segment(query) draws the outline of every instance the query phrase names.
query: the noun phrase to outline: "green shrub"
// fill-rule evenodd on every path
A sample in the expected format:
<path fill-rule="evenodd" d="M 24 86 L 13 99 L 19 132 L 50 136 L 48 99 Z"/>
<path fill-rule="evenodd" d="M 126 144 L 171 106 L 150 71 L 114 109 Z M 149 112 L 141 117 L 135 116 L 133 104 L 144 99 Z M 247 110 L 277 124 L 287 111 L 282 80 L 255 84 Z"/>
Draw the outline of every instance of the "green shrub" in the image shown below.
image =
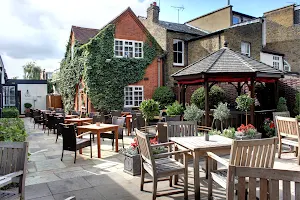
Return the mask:
<path fill-rule="evenodd" d="M 140 105 L 140 109 L 143 115 L 143 117 L 147 120 L 145 121 L 153 120 L 155 115 L 156 116 L 159 115 L 159 103 L 153 100 L 154 99 L 150 99 L 148 100 L 144 100 Z"/>
<path fill-rule="evenodd" d="M 30 103 L 24 103 L 24 107 L 27 109 L 30 109 L 32 106 L 32 104 Z"/>
<path fill-rule="evenodd" d="M 288 111 L 288 109 L 286 103 L 286 99 L 284 97 L 280 97 L 277 105 L 277 112 L 283 112 Z"/>
<path fill-rule="evenodd" d="M 294 111 L 296 114 L 300 114 L 300 92 L 297 92 L 296 96 L 295 97 L 295 106 Z"/>
<path fill-rule="evenodd" d="M 216 85 L 212 86 L 209 92 L 209 106 L 210 108 L 214 108 L 214 106 L 218 105 L 219 102 L 224 102 L 225 100 L 225 91 L 220 87 Z M 198 108 L 203 109 L 205 108 L 205 98 L 204 87 L 200 87 L 195 91 L 194 92 L 191 97 L 191 103 L 192 103 L 198 106 Z"/>
<path fill-rule="evenodd" d="M 152 99 L 160 103 L 160 109 L 163 109 L 167 107 L 165 106 L 172 104 L 175 100 L 175 96 L 171 88 L 170 88 L 166 86 L 161 86 L 163 87 L 158 87 L 154 92 Z"/>
<path fill-rule="evenodd" d="M 1 141 L 22 142 L 26 140 L 27 135 L 25 129 L 23 120 L 19 118 L 1 118 L 0 121 L 0 141 Z"/>
<path fill-rule="evenodd" d="M 15 107 L 11 107 L 9 108 L 3 108 L 2 113 L 3 118 L 17 118 L 19 116 L 19 112 L 17 108 Z"/>
<path fill-rule="evenodd" d="M 186 110 L 184 112 L 184 119 L 188 121 L 195 121 L 200 122 L 202 117 L 204 113 L 204 111 L 200 109 L 194 104 L 190 105 L 192 106 L 186 106 Z"/>
<path fill-rule="evenodd" d="M 220 102 L 216 108 L 213 113 L 214 119 L 219 120 L 221 123 L 221 130 L 223 130 L 223 121 L 229 118 L 230 114 L 230 111 L 227 106 L 227 103 L 224 103 Z"/>
<path fill-rule="evenodd" d="M 184 109 L 182 105 L 183 104 L 181 104 L 177 101 L 176 101 L 171 105 L 167 106 L 167 108 L 166 112 L 168 116 L 182 115 L 181 114 L 183 113 Z"/>
<path fill-rule="evenodd" d="M 223 136 L 227 137 L 228 138 L 235 139 L 235 128 L 233 128 L 229 127 L 228 129 L 224 129 L 223 132 Z"/>

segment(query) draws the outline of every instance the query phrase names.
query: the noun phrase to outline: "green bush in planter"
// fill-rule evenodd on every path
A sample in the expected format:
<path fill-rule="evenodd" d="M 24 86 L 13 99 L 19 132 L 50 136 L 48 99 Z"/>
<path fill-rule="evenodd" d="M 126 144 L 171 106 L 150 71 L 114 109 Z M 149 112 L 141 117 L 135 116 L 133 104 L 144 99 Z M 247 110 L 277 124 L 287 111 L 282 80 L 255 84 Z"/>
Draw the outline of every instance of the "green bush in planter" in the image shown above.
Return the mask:
<path fill-rule="evenodd" d="M 158 87 L 154 92 L 152 99 L 160 103 L 160 109 L 163 109 L 167 107 L 165 106 L 172 104 L 175 100 L 175 96 L 171 88 L 170 88 L 166 86 L 160 86 L 162 87 Z"/>
<path fill-rule="evenodd" d="M 237 106 L 236 108 L 242 111 L 245 111 L 246 113 L 246 126 L 248 123 L 248 117 L 247 112 L 250 108 L 250 106 L 254 103 L 254 99 L 250 97 L 248 96 L 250 95 L 245 94 L 238 96 L 236 99 Z"/>
<path fill-rule="evenodd" d="M 167 108 L 166 112 L 168 116 L 182 115 L 181 114 L 183 113 L 184 109 L 182 105 L 183 104 L 181 104 L 177 101 L 176 101 L 171 105 L 167 106 Z"/>
<path fill-rule="evenodd" d="M 0 141 L 20 142 L 22 142 L 26 141 L 27 134 L 26 133 L 23 120 L 19 118 L 1 118 L 0 121 Z"/>
<path fill-rule="evenodd" d="M 3 108 L 2 113 L 3 118 L 18 118 L 19 114 L 19 110 L 15 107 L 12 107 L 8 108 Z"/>
<path fill-rule="evenodd" d="M 200 109 L 194 104 L 193 104 L 189 106 L 186 106 L 186 110 L 184 112 L 184 119 L 188 121 L 195 121 L 200 122 L 202 117 L 203 117 L 204 111 Z"/>
<path fill-rule="evenodd" d="M 223 121 L 229 118 L 230 114 L 230 110 L 228 109 L 228 105 L 229 104 L 225 103 L 220 102 L 216 108 L 213 113 L 214 119 L 215 120 L 219 120 L 221 123 L 221 131 L 223 131 Z"/>
<path fill-rule="evenodd" d="M 154 99 L 150 99 L 148 100 L 144 100 L 140 105 L 140 109 L 143 115 L 144 119 L 148 122 L 149 120 L 153 120 L 155 115 L 156 116 L 159 115 L 159 103 L 153 100 Z"/>
<path fill-rule="evenodd" d="M 280 97 L 278 101 L 277 108 L 277 112 L 283 112 L 288 111 L 288 109 L 286 103 L 286 99 L 284 97 Z"/>
<path fill-rule="evenodd" d="M 32 104 L 30 103 L 24 103 L 24 107 L 27 109 L 30 109 L 32 106 Z"/>
<path fill-rule="evenodd" d="M 216 85 L 212 86 L 209 92 L 209 107 L 213 109 L 216 104 L 217 106 L 219 102 L 224 102 L 225 100 L 225 91 L 220 87 Z M 191 103 L 196 105 L 199 107 L 197 108 L 204 109 L 205 107 L 205 94 L 204 87 L 200 87 L 195 91 L 194 92 L 191 97 Z"/>

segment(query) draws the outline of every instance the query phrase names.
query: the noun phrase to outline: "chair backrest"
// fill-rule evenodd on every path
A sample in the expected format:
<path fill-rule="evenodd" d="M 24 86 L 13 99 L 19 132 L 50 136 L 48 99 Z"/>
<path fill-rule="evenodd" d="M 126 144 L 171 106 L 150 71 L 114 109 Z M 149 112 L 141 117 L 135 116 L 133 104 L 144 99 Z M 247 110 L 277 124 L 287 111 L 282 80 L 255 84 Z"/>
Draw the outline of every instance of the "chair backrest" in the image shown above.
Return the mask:
<path fill-rule="evenodd" d="M 275 138 L 260 139 L 244 140 L 234 140 L 231 148 L 230 161 L 229 165 L 240 166 L 258 167 L 265 168 L 273 168 L 274 164 L 276 150 L 278 138 L 273 137 Z"/>
<path fill-rule="evenodd" d="M 56 116 L 55 119 L 55 124 L 57 125 L 61 123 L 64 123 L 64 117 L 62 116 Z"/>
<path fill-rule="evenodd" d="M 26 172 L 26 167 L 28 151 L 28 142 L 0 142 L 0 175 L 5 175 L 22 170 L 24 171 L 24 175 Z"/>
<path fill-rule="evenodd" d="M 90 117 L 88 118 L 93 118 L 93 116 L 99 115 L 99 112 L 90 112 L 88 116 Z"/>
<path fill-rule="evenodd" d="M 105 123 L 105 116 L 102 114 L 98 115 L 95 115 L 91 118 L 93 118 L 93 123 L 95 124 L 97 122 Z"/>
<path fill-rule="evenodd" d="M 132 115 L 132 121 L 131 126 L 134 131 L 134 128 L 137 128 L 137 115 L 138 114 L 134 113 L 130 115 Z"/>
<path fill-rule="evenodd" d="M 197 122 L 195 121 L 169 121 L 171 122 L 167 122 L 167 133 L 168 137 L 180 137 L 193 136 L 197 136 Z"/>
<path fill-rule="evenodd" d="M 63 139 L 63 149 L 66 150 L 74 151 L 76 148 L 76 129 L 75 131 L 76 126 L 73 124 L 63 124 L 62 127 L 62 132 L 61 132 Z"/>
<path fill-rule="evenodd" d="M 56 119 L 55 121 L 55 116 L 50 114 L 46 114 L 48 120 L 47 127 L 50 128 L 54 128 L 55 127 Z"/>
<path fill-rule="evenodd" d="M 157 169 L 156 168 L 153 155 L 153 152 L 151 148 L 150 142 L 149 135 L 140 131 L 137 129 L 135 129 L 135 131 L 138 142 L 139 154 L 140 152 L 141 157 L 143 160 L 144 161 L 151 165 L 153 170 Z"/>
<path fill-rule="evenodd" d="M 111 113 L 112 117 L 113 116 L 121 117 L 121 111 L 119 110 L 112 110 Z"/>
<path fill-rule="evenodd" d="M 136 113 L 137 126 L 136 126 L 139 130 L 140 128 L 145 126 L 145 120 L 142 115 L 141 113 Z"/>
<path fill-rule="evenodd" d="M 286 136 L 299 139 L 299 128 L 298 121 L 296 118 L 284 117 L 276 116 L 275 119 L 278 135 L 282 136 Z"/>
<path fill-rule="evenodd" d="M 290 117 L 290 112 L 288 111 L 284 111 L 286 112 L 275 112 L 271 113 L 273 114 L 273 120 L 275 120 L 276 116 L 289 117 Z"/>
<path fill-rule="evenodd" d="M 125 117 L 119 117 L 113 116 L 112 119 L 112 124 L 117 125 L 119 125 L 118 132 L 119 135 L 123 135 L 123 128 L 125 120 Z"/>
<path fill-rule="evenodd" d="M 300 176 L 298 171 L 282 170 L 277 169 L 257 168 L 245 167 L 229 166 L 227 180 L 227 186 L 226 199 L 230 200 L 235 199 L 235 191 L 237 191 L 237 195 L 239 200 L 244 200 L 248 199 L 251 200 L 256 200 L 258 196 L 260 199 L 269 199 L 274 200 L 285 199 L 283 200 L 292 199 L 299 199 L 300 195 Z M 257 185 L 261 188 L 257 190 Z M 236 179 L 239 181 L 236 185 Z M 245 192 L 248 187 L 248 193 Z M 238 189 L 234 186 L 238 185 Z M 247 179 L 248 181 L 244 180 Z"/>

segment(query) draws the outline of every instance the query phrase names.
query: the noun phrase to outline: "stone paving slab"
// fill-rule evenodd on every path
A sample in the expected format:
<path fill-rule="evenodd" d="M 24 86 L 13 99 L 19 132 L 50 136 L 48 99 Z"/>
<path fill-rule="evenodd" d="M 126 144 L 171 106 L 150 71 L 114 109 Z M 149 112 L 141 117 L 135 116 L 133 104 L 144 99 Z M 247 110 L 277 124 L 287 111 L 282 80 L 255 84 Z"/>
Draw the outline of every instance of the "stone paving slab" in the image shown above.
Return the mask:
<path fill-rule="evenodd" d="M 47 183 L 49 187 L 52 194 L 57 194 L 71 191 L 78 190 L 91 187 L 91 186 L 85 179 L 81 177 L 77 177 L 77 178 L 68 179 L 58 180 L 60 181 L 55 181 Z"/>

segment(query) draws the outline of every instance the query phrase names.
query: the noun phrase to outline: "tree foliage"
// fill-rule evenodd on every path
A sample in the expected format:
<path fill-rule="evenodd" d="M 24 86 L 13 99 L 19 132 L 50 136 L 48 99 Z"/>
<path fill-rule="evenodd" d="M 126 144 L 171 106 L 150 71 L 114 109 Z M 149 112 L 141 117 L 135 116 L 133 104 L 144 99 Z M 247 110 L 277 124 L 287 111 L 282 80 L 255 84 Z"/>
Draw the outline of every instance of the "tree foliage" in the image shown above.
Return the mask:
<path fill-rule="evenodd" d="M 189 106 L 186 106 L 186 110 L 184 112 L 184 119 L 188 121 L 195 121 L 200 122 L 202 117 L 203 117 L 204 113 L 204 111 L 200 109 L 194 104 L 193 104 Z"/>
<path fill-rule="evenodd" d="M 153 117 L 159 115 L 159 103 L 153 100 L 154 99 L 148 99 L 150 100 L 145 100 L 141 103 L 140 108 L 141 111 L 145 120 L 147 121 L 152 120 L 155 118 Z"/>
<path fill-rule="evenodd" d="M 155 90 L 153 95 L 152 97 L 155 101 L 159 102 L 161 110 L 162 108 L 163 110 L 167 106 L 171 104 L 175 101 L 175 97 L 174 93 L 170 87 L 164 86 L 160 86 L 162 87 L 159 87 Z"/>
<path fill-rule="evenodd" d="M 184 111 L 184 107 L 177 101 L 176 101 L 171 105 L 167 106 L 167 110 L 166 111 L 168 116 L 170 116 L 181 115 Z"/>
<path fill-rule="evenodd" d="M 277 112 L 283 112 L 288 111 L 287 104 L 286 105 L 287 102 L 285 98 L 284 97 L 280 97 L 278 101 L 277 108 Z"/>
<path fill-rule="evenodd" d="M 23 66 L 24 78 L 25 79 L 40 80 L 41 71 L 42 71 L 40 66 L 36 66 L 38 65 L 34 62 L 31 62 L 27 63 L 27 64 Z"/>

